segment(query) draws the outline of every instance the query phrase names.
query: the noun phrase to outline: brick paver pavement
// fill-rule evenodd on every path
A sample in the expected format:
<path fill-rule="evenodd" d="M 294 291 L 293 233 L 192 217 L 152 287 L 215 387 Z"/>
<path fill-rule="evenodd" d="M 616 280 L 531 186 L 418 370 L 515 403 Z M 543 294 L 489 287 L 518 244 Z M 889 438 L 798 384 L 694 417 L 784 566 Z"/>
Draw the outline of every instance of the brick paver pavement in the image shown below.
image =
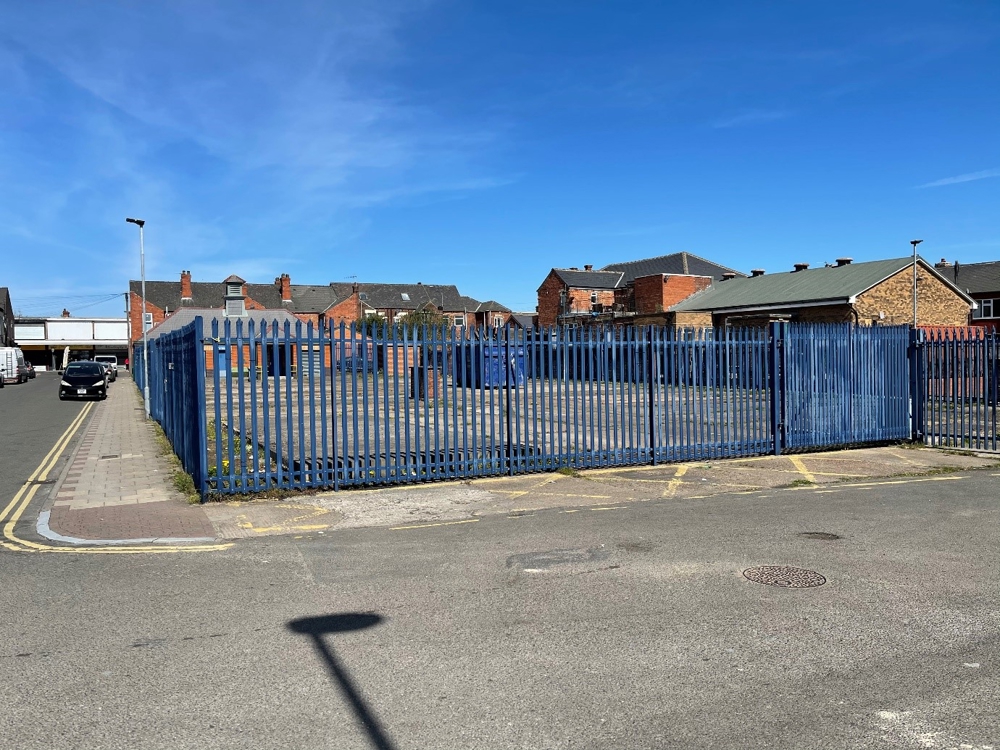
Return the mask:
<path fill-rule="evenodd" d="M 57 490 L 48 521 L 50 530 L 62 536 L 92 540 L 117 540 L 199 538 L 214 538 L 216 533 L 204 510 L 199 505 L 192 505 L 172 486 L 169 462 L 160 453 L 153 423 L 146 423 L 141 396 L 131 379 L 125 376 L 109 388 L 107 400 L 96 404 L 82 438 Z"/>

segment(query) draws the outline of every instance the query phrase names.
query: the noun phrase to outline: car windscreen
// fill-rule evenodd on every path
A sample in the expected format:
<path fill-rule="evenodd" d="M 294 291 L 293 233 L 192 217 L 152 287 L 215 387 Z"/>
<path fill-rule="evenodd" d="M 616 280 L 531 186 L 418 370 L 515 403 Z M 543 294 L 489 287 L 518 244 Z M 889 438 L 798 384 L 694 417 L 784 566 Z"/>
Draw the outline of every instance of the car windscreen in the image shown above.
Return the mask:
<path fill-rule="evenodd" d="M 96 363 L 88 363 L 84 364 L 72 364 L 68 366 L 65 372 L 68 375 L 88 375 L 101 376 L 103 371 L 100 365 Z"/>
<path fill-rule="evenodd" d="M 99 362 L 112 363 L 116 362 L 116 358 L 108 356 L 98 356 L 95 360 Z"/>

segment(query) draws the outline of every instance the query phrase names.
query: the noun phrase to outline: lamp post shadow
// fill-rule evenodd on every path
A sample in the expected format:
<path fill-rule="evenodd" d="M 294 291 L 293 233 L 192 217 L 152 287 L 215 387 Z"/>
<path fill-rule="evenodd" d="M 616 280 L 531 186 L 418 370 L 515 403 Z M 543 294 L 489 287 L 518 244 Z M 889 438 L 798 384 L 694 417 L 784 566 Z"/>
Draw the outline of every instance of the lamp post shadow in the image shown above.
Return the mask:
<path fill-rule="evenodd" d="M 324 636 L 329 634 L 350 632 L 374 627 L 384 621 L 381 616 L 371 613 L 346 613 L 340 614 L 301 618 L 287 622 L 286 627 L 293 632 L 310 636 L 315 647 L 367 733 L 372 745 L 379 750 L 396 750 L 395 746 L 356 689 L 348 673 L 340 664 L 324 640 Z"/>

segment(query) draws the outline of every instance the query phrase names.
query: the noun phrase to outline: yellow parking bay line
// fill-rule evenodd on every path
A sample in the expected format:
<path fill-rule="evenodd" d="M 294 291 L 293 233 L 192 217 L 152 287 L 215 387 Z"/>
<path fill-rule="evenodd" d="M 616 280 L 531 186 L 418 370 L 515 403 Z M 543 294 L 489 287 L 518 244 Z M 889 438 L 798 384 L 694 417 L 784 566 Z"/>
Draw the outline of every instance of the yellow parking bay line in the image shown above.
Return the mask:
<path fill-rule="evenodd" d="M 231 543 L 207 545 L 115 546 L 73 547 L 60 547 L 38 543 L 17 537 L 14 532 L 15 527 L 36 493 L 40 482 L 44 482 L 62 454 L 93 408 L 94 404 L 90 403 L 85 406 L 23 485 L 8 505 L 0 514 L 0 523 L 7 519 L 3 527 L 3 534 L 12 544 L 4 542 L 4 547 L 21 552 L 43 552 L 89 554 L 165 553 L 183 551 L 216 551 L 232 547 Z"/>
<path fill-rule="evenodd" d="M 416 524 L 393 527 L 390 527 L 390 530 L 401 530 L 416 529 L 436 527 L 466 524 L 478 522 L 480 519 L 476 518 L 474 519 L 470 519 L 455 521 L 421 524 Z"/>
<path fill-rule="evenodd" d="M 690 467 L 690 466 L 686 464 L 677 466 L 674 476 L 669 482 L 667 487 L 663 493 L 663 497 L 671 497 L 675 496 L 677 490 L 682 481 L 681 477 L 685 475 Z"/>
<path fill-rule="evenodd" d="M 799 457 L 792 455 L 787 457 L 799 473 L 808 481 L 816 485 L 816 478 L 813 473 L 810 472 Z"/>

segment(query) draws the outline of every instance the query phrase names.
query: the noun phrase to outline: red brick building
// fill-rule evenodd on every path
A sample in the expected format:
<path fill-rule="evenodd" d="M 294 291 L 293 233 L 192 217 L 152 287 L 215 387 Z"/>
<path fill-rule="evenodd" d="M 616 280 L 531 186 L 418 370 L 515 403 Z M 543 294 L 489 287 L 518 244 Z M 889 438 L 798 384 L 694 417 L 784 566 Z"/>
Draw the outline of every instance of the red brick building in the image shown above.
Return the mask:
<path fill-rule="evenodd" d="M 609 265 L 596 271 L 590 264 L 580 268 L 552 269 L 538 290 L 538 326 L 605 324 L 629 324 L 636 315 L 660 312 L 696 292 L 708 287 L 716 279 L 743 277 L 741 273 L 686 252 Z"/>

